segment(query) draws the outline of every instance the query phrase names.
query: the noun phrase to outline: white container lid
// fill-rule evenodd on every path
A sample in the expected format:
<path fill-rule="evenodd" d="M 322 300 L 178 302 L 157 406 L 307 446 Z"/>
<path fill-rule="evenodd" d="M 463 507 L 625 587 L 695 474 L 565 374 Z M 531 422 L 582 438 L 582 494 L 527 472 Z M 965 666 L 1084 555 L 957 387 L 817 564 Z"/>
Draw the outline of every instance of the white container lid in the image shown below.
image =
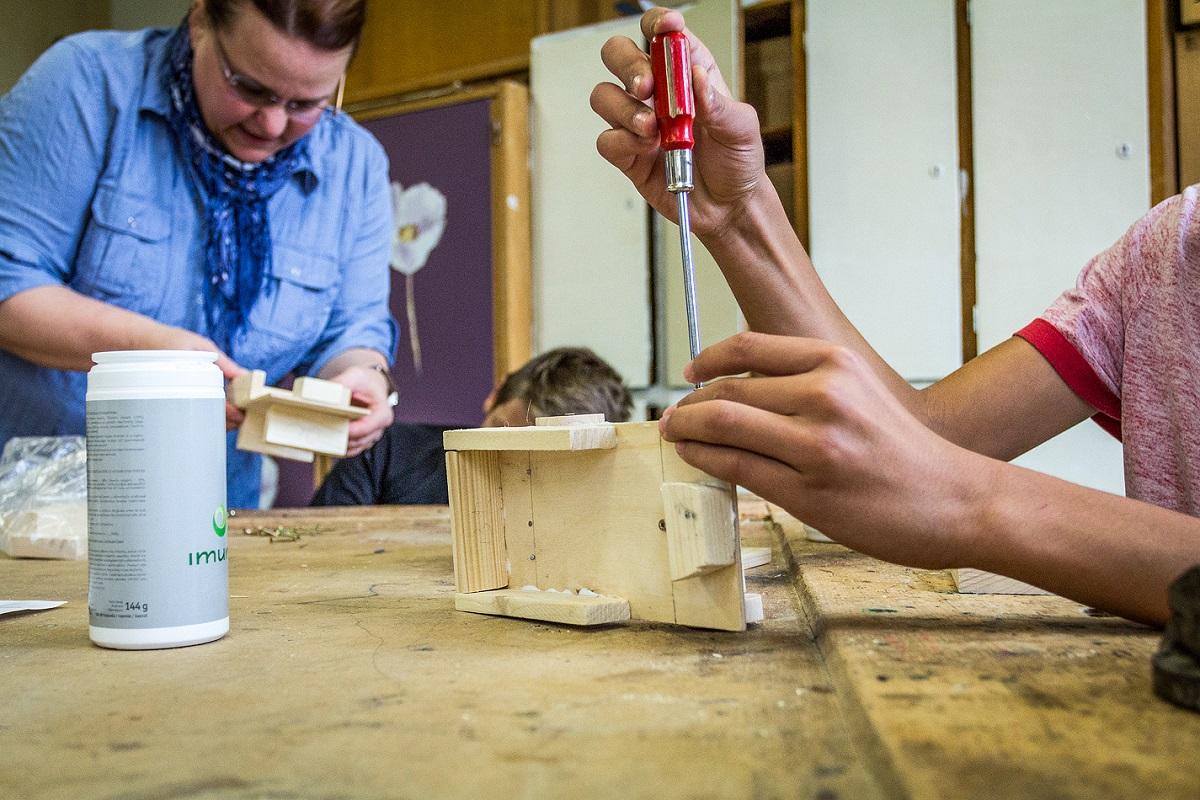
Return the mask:
<path fill-rule="evenodd" d="M 173 397 L 209 398 L 224 397 L 224 377 L 215 364 L 218 354 L 210 351 L 188 350 L 135 350 L 99 352 L 91 355 L 95 364 L 88 374 L 86 400 L 92 400 Z"/>
<path fill-rule="evenodd" d="M 192 350 L 127 350 L 125 351 L 106 351 L 92 354 L 92 361 L 97 364 L 136 363 L 163 361 L 202 361 L 214 364 L 219 354 L 210 351 Z"/>

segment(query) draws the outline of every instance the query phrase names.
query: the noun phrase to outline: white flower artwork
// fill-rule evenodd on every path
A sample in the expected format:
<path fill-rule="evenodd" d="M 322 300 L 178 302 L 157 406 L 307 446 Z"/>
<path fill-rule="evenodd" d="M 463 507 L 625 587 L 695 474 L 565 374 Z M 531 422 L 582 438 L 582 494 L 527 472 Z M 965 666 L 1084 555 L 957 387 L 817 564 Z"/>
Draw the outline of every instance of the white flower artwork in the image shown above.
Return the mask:
<path fill-rule="evenodd" d="M 405 275 L 407 319 L 415 371 L 420 374 L 422 370 L 420 342 L 418 332 L 414 288 L 414 276 L 426 263 L 431 253 L 441 240 L 447 220 L 447 199 L 441 192 L 427 183 L 418 183 L 405 189 L 397 180 L 391 183 L 393 214 L 393 244 L 390 264 L 393 269 Z"/>

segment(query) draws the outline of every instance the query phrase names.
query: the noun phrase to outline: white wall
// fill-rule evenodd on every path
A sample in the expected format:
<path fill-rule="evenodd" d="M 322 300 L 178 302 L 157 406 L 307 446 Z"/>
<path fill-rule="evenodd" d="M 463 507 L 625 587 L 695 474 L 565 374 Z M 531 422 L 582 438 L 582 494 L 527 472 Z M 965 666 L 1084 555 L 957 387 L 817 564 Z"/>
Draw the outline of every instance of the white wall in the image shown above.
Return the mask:
<path fill-rule="evenodd" d="M 960 221 L 954 1 L 950 0 L 907 0 L 901 3 L 881 3 L 876 0 L 808 0 L 806 15 L 808 154 L 810 209 L 810 253 L 817 271 L 839 305 L 882 357 L 910 382 L 941 378 L 961 365 Z"/>
<path fill-rule="evenodd" d="M 972 0 L 975 191 L 979 346 L 981 351 L 1000 342 L 1041 313 L 1074 279 L 1091 256 L 1112 244 L 1150 206 L 1145 11 L 1140 0 Z M 1115 493 L 1124 492 L 1121 445 L 1089 421 L 1019 459 L 1017 463 Z"/>
<path fill-rule="evenodd" d="M 611 77 L 598 58 L 601 45 L 613 35 L 641 38 L 636 17 L 535 38 L 531 48 L 531 174 L 534 350 L 538 353 L 557 346 L 589 346 L 615 367 L 632 387 L 644 387 L 651 380 L 650 285 L 648 274 L 649 218 L 646 205 L 627 179 L 596 152 L 595 139 L 607 125 L 591 110 L 588 98 L 594 85 Z"/>
<path fill-rule="evenodd" d="M 677 227 L 667 222 L 651 225 L 649 208 L 627 179 L 596 152 L 596 138 L 606 125 L 590 108 L 588 97 L 596 83 L 615 80 L 600 61 L 600 47 L 611 36 L 622 35 L 641 42 L 638 17 L 627 18 L 539 37 L 531 46 L 531 146 L 534 295 L 534 347 L 537 352 L 563 345 L 586 345 L 613 364 L 633 388 L 649 387 L 659 376 L 651 375 L 655 342 L 651 334 L 651 300 L 656 279 L 660 301 L 658 356 L 665 362 L 664 383 L 682 382 L 682 367 L 687 359 L 687 341 Z M 738 307 L 714 262 L 693 238 L 703 343 L 710 344 L 735 333 L 739 327 Z M 694 32 L 713 44 L 713 54 L 737 87 L 737 8 L 733 0 L 702 0 L 682 7 Z M 662 258 L 657 275 L 651 269 L 652 249 Z"/>

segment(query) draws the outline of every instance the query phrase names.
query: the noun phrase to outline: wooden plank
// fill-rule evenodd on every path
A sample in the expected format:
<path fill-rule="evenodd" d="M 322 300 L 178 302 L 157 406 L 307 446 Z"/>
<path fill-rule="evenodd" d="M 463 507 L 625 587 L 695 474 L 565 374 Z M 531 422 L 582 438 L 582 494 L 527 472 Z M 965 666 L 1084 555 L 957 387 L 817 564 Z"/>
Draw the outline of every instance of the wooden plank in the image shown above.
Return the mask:
<path fill-rule="evenodd" d="M 974 176 L 973 147 L 973 99 L 971 61 L 971 37 L 969 15 L 969 0 L 955 0 L 955 13 L 956 97 L 958 161 L 959 175 L 966 175 L 965 196 L 960 196 L 959 274 L 960 278 L 960 323 L 962 343 L 962 356 L 964 363 L 978 355 L 978 341 L 975 328 L 976 284 Z"/>
<path fill-rule="evenodd" d="M 369 413 L 367 408 L 351 405 L 340 405 L 298 397 L 287 390 L 274 387 L 267 387 L 266 393 L 252 399 L 244 408 L 281 406 L 320 412 L 336 418 L 352 419 L 364 416 Z"/>
<path fill-rule="evenodd" d="M 228 392 L 230 402 L 237 408 L 246 408 L 252 400 L 266 394 L 265 371 L 261 370 L 252 370 L 235 377 L 230 381 Z"/>
<path fill-rule="evenodd" d="M 348 404 L 348 388 L 345 392 L 325 389 L 319 384 L 336 383 L 317 379 L 297 379 L 298 383 L 305 380 L 310 390 L 317 396 L 304 396 L 292 390 L 265 385 L 265 371 L 253 370 L 236 377 L 230 382 L 229 401 L 238 408 L 247 409 L 257 406 L 283 405 L 288 407 L 314 410 L 344 418 L 358 418 L 370 412 L 365 408 Z M 330 400 L 335 396 L 347 398 L 347 402 L 343 403 Z"/>
<path fill-rule="evenodd" d="M 675 621 L 679 624 L 736 631 L 746 630 L 745 581 L 741 563 L 740 530 L 735 533 L 735 559 L 731 566 L 693 577 L 671 582 L 671 587 L 675 610 Z M 737 514 L 737 496 L 732 486 L 689 465 L 680 458 L 672 444 L 659 439 L 664 481 L 683 481 L 702 484 L 725 491 L 730 505 Z"/>
<path fill-rule="evenodd" d="M 628 601 L 632 618 L 671 623 L 676 621 L 664 532 L 658 527 L 662 516 L 662 503 L 658 488 L 663 478 L 656 423 L 623 423 L 614 425 L 618 438 L 616 449 L 579 452 L 531 452 L 532 503 L 536 528 L 536 585 L 540 588 L 587 588 L 600 594 L 620 596 Z"/>
<path fill-rule="evenodd" d="M 246 411 L 245 417 L 238 429 L 236 444 L 237 449 L 306 462 L 311 462 L 314 457 L 313 451 L 268 443 L 265 438 L 266 420 L 266 407 L 252 404 Z"/>
<path fill-rule="evenodd" d="M 473 592 L 501 588 L 508 585 L 507 554 L 505 549 L 502 495 L 500 489 L 500 455 L 491 451 L 460 453 L 451 451 L 446 454 L 449 497 L 452 514 L 452 550 L 456 588 L 460 592 Z"/>
<path fill-rule="evenodd" d="M 347 451 L 349 419 L 333 415 L 324 411 L 286 405 L 272 402 L 266 408 L 263 438 L 270 445 L 287 447 L 334 456 L 344 456 Z"/>
<path fill-rule="evenodd" d="M 1200 182 L 1200 31 L 1190 30 L 1176 34 L 1175 47 L 1176 69 L 1176 90 L 1180 186 L 1187 186 Z"/>
<path fill-rule="evenodd" d="M 1175 67 L 1173 55 L 1174 22 L 1168 12 L 1169 0 L 1146 0 L 1148 99 L 1148 120 L 1151 184 L 1150 202 L 1154 205 L 1179 192 L 1175 96 Z"/>
<path fill-rule="evenodd" d="M 536 560 L 536 542 L 537 532 L 533 510 L 530 471 L 530 453 L 526 451 L 501 451 L 499 455 L 500 461 L 501 487 L 504 509 L 503 513 L 506 549 L 508 557 L 509 585 L 517 587 L 537 584 Z"/>
<path fill-rule="evenodd" d="M 511 80 L 497 83 L 497 94 L 490 108 L 493 128 L 492 167 L 493 327 L 495 380 L 498 384 L 507 374 L 520 368 L 533 354 L 532 333 L 532 234 L 529 159 L 529 89 Z"/>
<path fill-rule="evenodd" d="M 52 504 L 29 510 L 9 512 L 5 514 L 0 522 L 0 542 L 3 546 L 0 550 L 15 558 L 82 559 L 87 557 L 88 533 L 87 508 L 85 500 L 74 503 Z"/>
<path fill-rule="evenodd" d="M 770 563 L 772 556 L 770 547 L 752 547 L 742 546 L 741 550 L 742 566 L 744 570 L 766 565 Z"/>
<path fill-rule="evenodd" d="M 581 626 L 590 626 L 627 621 L 630 617 L 630 608 L 628 602 L 618 597 L 586 596 L 542 590 L 503 589 L 505 590 L 455 594 L 455 608 L 460 611 L 530 619 Z"/>
<path fill-rule="evenodd" d="M 888 796 L 911 798 L 1194 798 L 1200 796 L 1200 773 L 1181 765 L 1193 763 L 1200 736 L 1200 715 L 1184 712 L 1153 696 L 1149 663 L 1161 637 L 1161 631 L 1114 617 L 1087 614 L 1081 605 L 1056 596 L 981 596 L 956 594 L 945 572 L 912 569 L 885 563 L 834 545 L 808 543 L 797 521 L 782 512 L 774 516 L 787 558 L 792 563 L 803 615 L 815 621 L 815 634 L 826 659 L 834 689 L 844 698 L 844 721 Z"/>
<path fill-rule="evenodd" d="M 606 422 L 603 412 L 599 414 L 573 414 L 554 416 L 539 417 L 535 419 L 535 427 L 549 427 L 569 425 L 598 425 Z"/>
<path fill-rule="evenodd" d="M 661 485 L 671 579 L 675 581 L 711 572 L 734 564 L 737 535 L 735 510 L 729 501 L 728 493 L 716 488 L 690 483 L 666 482 Z"/>
<path fill-rule="evenodd" d="M 1051 595 L 1052 593 L 1018 580 L 973 568 L 959 568 L 949 570 L 959 593 L 968 594 L 1023 595 Z"/>
<path fill-rule="evenodd" d="M 467 429 L 446 431 L 443 435 L 443 443 L 446 450 L 463 451 L 501 450 L 524 451 L 576 451 L 614 448 L 617 443 L 617 436 L 612 423 L 600 425 L 545 427 L 528 426 L 524 427 Z"/>
<path fill-rule="evenodd" d="M 292 390 L 293 394 L 301 399 L 317 401 L 323 403 L 340 406 L 350 405 L 351 393 L 349 387 L 336 382 L 308 376 L 304 376 L 295 379 Z"/>

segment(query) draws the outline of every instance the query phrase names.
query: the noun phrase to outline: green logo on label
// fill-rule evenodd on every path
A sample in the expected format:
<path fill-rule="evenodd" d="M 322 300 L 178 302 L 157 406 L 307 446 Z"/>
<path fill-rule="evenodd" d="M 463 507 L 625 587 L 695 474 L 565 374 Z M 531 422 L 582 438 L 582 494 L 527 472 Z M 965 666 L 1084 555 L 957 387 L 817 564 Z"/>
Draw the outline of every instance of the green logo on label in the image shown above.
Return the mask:
<path fill-rule="evenodd" d="M 214 513 L 212 521 L 213 532 L 219 537 L 224 537 L 227 529 L 227 515 L 225 506 L 221 504 Z"/>

